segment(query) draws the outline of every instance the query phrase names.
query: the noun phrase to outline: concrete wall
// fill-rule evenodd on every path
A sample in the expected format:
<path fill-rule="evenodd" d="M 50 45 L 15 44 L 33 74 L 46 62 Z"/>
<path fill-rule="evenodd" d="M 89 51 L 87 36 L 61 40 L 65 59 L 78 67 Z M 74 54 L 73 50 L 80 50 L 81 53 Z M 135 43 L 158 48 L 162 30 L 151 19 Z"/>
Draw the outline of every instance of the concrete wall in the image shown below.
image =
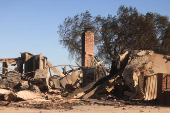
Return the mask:
<path fill-rule="evenodd" d="M 167 61 L 164 57 L 164 55 L 160 54 L 156 54 L 156 52 L 153 56 L 153 67 L 154 73 L 170 73 L 170 61 Z"/>

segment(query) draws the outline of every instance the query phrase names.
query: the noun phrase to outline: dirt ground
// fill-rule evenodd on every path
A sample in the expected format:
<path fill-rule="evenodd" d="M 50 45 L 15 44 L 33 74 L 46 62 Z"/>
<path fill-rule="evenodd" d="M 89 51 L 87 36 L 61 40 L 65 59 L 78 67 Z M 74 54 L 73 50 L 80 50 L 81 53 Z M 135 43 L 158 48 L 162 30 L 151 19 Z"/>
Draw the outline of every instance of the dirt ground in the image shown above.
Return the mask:
<path fill-rule="evenodd" d="M 110 106 L 98 105 L 84 105 L 82 106 L 73 106 L 73 109 L 71 110 L 47 110 L 43 109 L 27 108 L 23 108 L 7 107 L 0 107 L 0 113 L 59 113 L 57 112 L 66 113 L 88 113 L 86 112 L 91 113 L 105 113 L 103 112 L 112 113 L 170 113 L 170 107 L 153 106 L 142 106 L 138 105 L 140 106 L 132 105 L 127 105 L 123 107 Z"/>

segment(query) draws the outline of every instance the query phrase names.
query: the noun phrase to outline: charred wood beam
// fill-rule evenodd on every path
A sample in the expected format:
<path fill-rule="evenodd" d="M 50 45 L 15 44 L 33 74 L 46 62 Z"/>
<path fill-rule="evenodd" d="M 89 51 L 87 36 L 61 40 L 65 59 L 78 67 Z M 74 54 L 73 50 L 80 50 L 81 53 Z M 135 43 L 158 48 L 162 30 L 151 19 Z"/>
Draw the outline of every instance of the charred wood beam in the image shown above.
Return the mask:
<path fill-rule="evenodd" d="M 105 70 L 106 71 L 108 72 L 106 67 L 102 64 L 102 62 L 99 63 L 95 57 L 94 58 L 95 63 L 96 61 L 97 66 L 101 66 L 104 73 Z M 106 73 L 103 74 L 105 74 L 106 77 Z"/>
<path fill-rule="evenodd" d="M 82 66 L 77 62 L 76 63 L 81 69 Z"/>
<path fill-rule="evenodd" d="M 14 70 L 10 68 L 2 67 L 0 67 L 0 68 L 7 69 L 11 70 L 19 74 L 21 74 L 19 72 Z"/>
<path fill-rule="evenodd" d="M 66 71 L 66 66 L 63 67 L 65 68 L 61 67 L 63 70 L 63 74 L 66 75 L 67 74 Z"/>
<path fill-rule="evenodd" d="M 3 62 L 3 66 L 4 68 L 2 70 L 2 74 L 6 74 L 8 71 L 6 68 L 8 67 L 6 62 Z"/>
<path fill-rule="evenodd" d="M 19 71 L 20 67 L 20 66 L 22 62 L 21 58 L 19 59 L 18 60 L 14 70 Z"/>
<path fill-rule="evenodd" d="M 67 74 L 77 70 L 80 70 L 82 68 L 77 68 L 73 70 L 66 71 Z"/>
<path fill-rule="evenodd" d="M 55 72 L 61 77 L 62 77 L 66 76 L 56 68 L 49 62 L 47 62 L 47 66 L 53 70 Z"/>
<path fill-rule="evenodd" d="M 94 57 L 94 61 L 97 65 L 101 65 L 103 69 L 107 71 L 109 73 L 110 73 L 110 69 L 108 69 L 101 63 L 103 62 L 99 62 L 96 58 L 97 57 Z"/>
<path fill-rule="evenodd" d="M 70 64 L 69 66 L 74 72 L 75 70 Z"/>
<path fill-rule="evenodd" d="M 15 58 L 7 58 L 5 59 L 0 59 L 0 62 L 5 62 L 9 60 L 10 61 L 15 61 L 19 59 Z"/>

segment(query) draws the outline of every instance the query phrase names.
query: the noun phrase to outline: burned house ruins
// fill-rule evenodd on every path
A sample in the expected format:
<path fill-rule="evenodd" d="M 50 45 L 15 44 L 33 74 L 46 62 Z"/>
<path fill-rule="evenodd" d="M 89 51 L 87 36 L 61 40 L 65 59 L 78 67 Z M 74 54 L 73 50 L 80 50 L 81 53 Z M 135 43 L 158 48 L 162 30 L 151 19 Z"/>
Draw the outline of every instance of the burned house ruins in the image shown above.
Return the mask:
<path fill-rule="evenodd" d="M 73 98 L 84 99 L 93 98 L 101 100 L 118 99 L 117 97 L 121 98 L 125 98 L 129 100 L 137 99 L 147 101 L 157 100 L 157 103 L 164 104 L 170 104 L 169 102 L 170 76 L 169 78 L 170 72 L 169 66 L 170 68 L 169 56 L 158 54 L 151 50 L 136 50 L 126 51 L 124 54 L 120 55 L 116 62 L 120 65 L 118 66 L 112 63 L 112 69 L 107 69 L 102 63 L 102 61 L 98 61 L 94 56 L 94 33 L 90 29 L 86 29 L 82 35 L 82 64 L 77 63 L 78 68 L 74 68 L 69 65 L 72 70 L 66 70 L 66 68 L 62 66 L 63 72 L 59 71 L 53 64 L 48 61 L 47 57 L 43 56 L 42 54 L 36 55 L 26 52 L 20 53 L 20 57 L 16 58 L 10 58 L 0 59 L 0 62 L 2 62 L 2 71 L 0 83 L 0 100 L 10 101 L 14 101 L 19 98 L 25 100 L 40 98 L 47 100 L 53 100 L 68 98 L 66 97 Z M 56 74 L 54 75 L 50 74 L 52 69 Z M 9 68 L 9 66 L 14 66 L 14 69 Z M 28 94 L 33 96 L 28 97 Z M 109 72 L 108 76 L 106 72 Z"/>

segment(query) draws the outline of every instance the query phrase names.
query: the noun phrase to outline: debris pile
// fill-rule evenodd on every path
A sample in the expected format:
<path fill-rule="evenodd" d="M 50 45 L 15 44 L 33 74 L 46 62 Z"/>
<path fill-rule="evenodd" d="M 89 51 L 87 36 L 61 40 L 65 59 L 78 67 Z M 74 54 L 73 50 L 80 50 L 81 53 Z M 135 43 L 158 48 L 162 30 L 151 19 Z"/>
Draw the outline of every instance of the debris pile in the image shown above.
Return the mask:
<path fill-rule="evenodd" d="M 42 54 L 37 55 L 33 55 L 30 53 L 24 52 L 26 53 L 21 53 L 21 57 L 15 58 L 0 59 L 0 62 L 2 62 L 3 66 L 1 67 L 2 71 L 0 83 L 0 99 L 3 100 L 12 101 L 16 101 L 17 99 L 28 100 L 33 100 L 38 98 L 51 99 L 61 99 L 62 92 L 66 93 L 66 91 L 68 92 L 80 87 L 82 75 L 81 76 L 82 72 L 77 70 L 81 68 L 75 69 L 70 66 L 73 70 L 66 71 L 66 69 L 64 73 L 61 72 L 49 62 L 47 61 L 47 57 L 43 56 L 42 55 Z M 52 69 L 57 75 L 52 76 L 51 71 Z M 15 66 L 14 69 L 8 68 L 8 66 Z M 71 74 L 70 76 L 70 72 L 72 72 Z"/>
<path fill-rule="evenodd" d="M 40 55 L 33 55 L 27 52 L 21 53 L 21 57 L 15 58 L 0 59 L 0 61 L 4 65 L 1 67 L 2 71 L 0 83 L 0 101 L 5 101 L 9 102 L 16 101 L 21 101 L 20 103 L 26 106 L 34 106 L 28 102 L 34 102 L 37 108 L 45 106 L 50 109 L 50 107 L 54 108 L 60 104 L 55 103 L 60 101 L 65 102 L 65 99 L 80 99 L 86 101 L 90 99 L 97 99 L 106 104 L 110 103 L 111 105 L 120 104 L 119 99 L 126 100 L 141 99 L 148 100 L 152 100 L 157 98 L 157 73 L 170 73 L 168 68 L 170 65 L 169 60 L 169 56 L 158 54 L 150 50 L 134 50 L 132 51 L 127 51 L 119 57 L 116 61 L 112 61 L 112 65 L 111 70 L 107 69 L 102 63 L 98 61 L 92 56 L 94 60 L 92 67 L 84 67 L 77 63 L 78 68 L 74 68 L 70 65 L 68 66 L 72 69 L 67 71 L 66 67 L 62 67 L 63 71 L 64 72 L 60 72 L 57 68 L 47 61 L 47 57 Z M 15 66 L 15 69 L 8 68 L 8 66 Z M 52 76 L 51 70 L 57 74 Z M 110 75 L 105 75 L 107 71 Z M 101 103 L 96 100 L 95 103 Z M 23 106 L 19 104 L 18 106 Z"/>
<path fill-rule="evenodd" d="M 84 99 L 93 98 L 103 100 L 112 100 L 112 101 L 117 99 L 130 100 L 138 99 L 139 100 L 147 100 L 145 101 L 153 100 L 157 99 L 157 91 L 158 93 L 157 86 L 158 88 L 157 83 L 159 73 L 170 73 L 170 71 L 168 67 L 170 67 L 169 56 L 160 54 L 154 53 L 154 51 L 148 50 L 135 50 L 131 51 L 126 51 L 124 54 L 120 55 L 117 61 L 113 61 L 110 73 L 108 76 L 102 77 L 99 80 L 92 83 L 88 85 L 82 90 L 83 89 L 78 89 L 71 96 L 75 98 L 80 98 Z M 165 90 L 168 90 L 169 85 L 169 80 L 166 76 L 166 85 L 164 81 L 163 87 L 167 86 Z"/>

